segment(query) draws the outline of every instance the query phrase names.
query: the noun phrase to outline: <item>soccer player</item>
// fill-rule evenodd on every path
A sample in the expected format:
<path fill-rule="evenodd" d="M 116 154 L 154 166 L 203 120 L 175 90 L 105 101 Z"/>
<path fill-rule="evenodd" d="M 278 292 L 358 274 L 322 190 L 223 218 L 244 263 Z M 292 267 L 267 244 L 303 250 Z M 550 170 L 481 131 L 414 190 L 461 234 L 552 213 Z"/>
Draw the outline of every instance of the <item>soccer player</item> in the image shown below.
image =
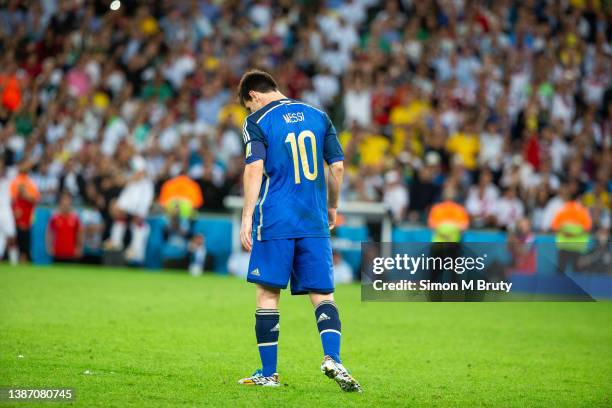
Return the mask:
<path fill-rule="evenodd" d="M 12 265 L 17 265 L 19 254 L 15 237 L 16 237 L 16 231 L 13 210 L 11 206 L 10 181 L 10 177 L 7 173 L 4 160 L 0 157 L 0 260 L 2 260 L 6 249 L 8 248 L 8 254 L 9 260 Z"/>
<path fill-rule="evenodd" d="M 334 227 L 343 170 L 343 153 L 333 125 L 325 113 L 300 101 L 289 99 L 279 92 L 276 82 L 269 74 L 261 71 L 249 71 L 240 80 L 238 92 L 241 103 L 252 112 L 243 125 L 243 136 L 246 147 L 246 163 L 244 175 L 244 204 L 240 236 L 243 247 L 251 252 L 247 280 L 256 285 L 257 309 L 255 315 L 255 330 L 262 367 L 251 376 L 240 380 L 239 384 L 266 386 L 280 386 L 277 370 L 277 352 L 280 327 L 278 305 L 281 289 L 285 289 L 290 281 L 292 295 L 308 294 L 313 305 L 324 353 L 321 369 L 324 374 L 337 382 L 344 391 L 361 391 L 361 387 L 340 362 L 341 325 L 337 306 L 334 301 L 333 265 L 329 230 Z M 323 160 L 329 165 L 327 183 Z"/>
<path fill-rule="evenodd" d="M 123 249 L 124 240 L 128 219 L 131 219 L 131 241 L 125 252 L 126 259 L 130 262 L 140 263 L 144 262 L 147 241 L 150 231 L 146 219 L 154 197 L 154 184 L 147 172 L 145 159 L 140 156 L 134 156 L 131 161 L 132 174 L 121 192 L 113 209 L 113 221 L 110 238 L 106 245 L 106 249 Z"/>

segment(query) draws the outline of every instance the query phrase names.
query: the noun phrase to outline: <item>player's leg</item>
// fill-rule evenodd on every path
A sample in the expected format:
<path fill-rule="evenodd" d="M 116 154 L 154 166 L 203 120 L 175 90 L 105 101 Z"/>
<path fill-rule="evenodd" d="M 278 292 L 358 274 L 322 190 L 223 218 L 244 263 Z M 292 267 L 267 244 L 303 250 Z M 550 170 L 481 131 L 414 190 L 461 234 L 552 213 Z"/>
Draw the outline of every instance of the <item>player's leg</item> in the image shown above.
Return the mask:
<path fill-rule="evenodd" d="M 3 260 L 5 252 L 5 248 L 8 246 L 7 243 L 8 239 L 7 239 L 6 235 L 2 229 L 2 227 L 0 224 L 0 261 Z"/>
<path fill-rule="evenodd" d="M 0 212 L 0 259 L 4 258 L 5 251 L 8 252 L 8 258 L 11 265 L 16 265 L 19 260 L 19 252 L 16 239 L 16 228 L 12 212 L 9 211 L 5 212 Z"/>
<path fill-rule="evenodd" d="M 125 203 L 122 203 L 121 198 L 118 201 L 118 207 L 132 216 L 132 221 L 130 226 L 131 238 L 130 244 L 126 251 L 126 257 L 129 261 L 139 263 L 144 262 L 147 243 L 150 231 L 149 225 L 146 220 L 154 195 L 154 187 L 152 182 L 147 179 L 143 179 L 130 184 L 127 188 L 130 191 L 125 193 Z"/>
<path fill-rule="evenodd" d="M 24 229 L 20 228 L 17 228 L 17 243 L 19 255 L 20 262 L 26 262 L 30 261 L 31 236 L 31 229 L 29 228 Z"/>
<path fill-rule="evenodd" d="M 344 391 L 361 391 L 360 386 L 341 363 L 340 356 L 341 332 L 341 323 L 337 306 L 334 301 L 333 291 L 334 291 L 332 252 L 329 238 L 303 238 L 296 241 L 296 253 L 294 261 L 294 269 L 291 281 L 291 289 L 293 294 L 309 293 L 311 302 L 314 307 L 316 320 L 324 353 L 324 359 L 321 369 L 324 374 L 337 382 Z"/>
<path fill-rule="evenodd" d="M 140 216 L 134 216 L 130 225 L 131 239 L 129 246 L 126 251 L 126 260 L 139 263 L 144 262 L 147 244 L 150 230 L 147 222 L 145 218 Z"/>
<path fill-rule="evenodd" d="M 111 216 L 113 220 L 110 233 L 110 237 L 105 245 L 107 249 L 115 249 L 122 250 L 124 246 L 124 240 L 127 227 L 127 214 L 118 208 L 117 204 L 115 202 L 111 207 Z"/>
<path fill-rule="evenodd" d="M 323 294 L 311 292 L 310 297 L 311 302 L 314 307 L 315 317 L 320 335 L 324 355 L 332 358 L 336 362 L 341 363 L 340 356 L 341 332 L 341 323 L 337 306 L 334 301 L 333 294 Z"/>
<path fill-rule="evenodd" d="M 19 260 L 19 252 L 15 236 L 10 236 L 12 237 L 8 237 L 6 241 L 6 245 L 8 249 L 8 255 L 9 263 L 14 266 L 18 264 Z"/>
<path fill-rule="evenodd" d="M 275 386 L 281 385 L 278 379 L 277 368 L 278 342 L 280 330 L 280 315 L 278 309 L 278 304 L 280 297 L 280 289 L 287 287 L 292 266 L 294 246 L 293 240 L 272 240 L 268 241 L 254 241 L 249 264 L 249 272 L 247 276 L 248 281 L 256 284 L 256 299 L 257 309 L 255 315 L 256 322 L 255 326 L 256 336 L 262 369 L 256 371 L 251 377 L 241 379 L 238 383 L 248 385 Z"/>
<path fill-rule="evenodd" d="M 261 369 L 255 371 L 253 375 L 239 380 L 239 384 L 249 385 L 272 386 L 277 386 L 281 384 L 278 379 L 277 366 L 278 343 L 280 324 L 279 325 L 280 316 L 278 310 L 278 304 L 280 297 L 280 289 L 256 284 L 256 301 L 257 307 L 255 315 L 255 328 L 257 344 L 261 362 Z"/>
<path fill-rule="evenodd" d="M 280 325 L 280 315 L 278 309 L 278 304 L 280 297 L 280 289 L 276 288 L 268 287 L 258 284 L 256 289 L 257 307 L 255 315 L 255 327 L 257 343 L 262 366 L 262 376 L 269 377 L 277 373 L 277 362 L 278 344 Z"/>

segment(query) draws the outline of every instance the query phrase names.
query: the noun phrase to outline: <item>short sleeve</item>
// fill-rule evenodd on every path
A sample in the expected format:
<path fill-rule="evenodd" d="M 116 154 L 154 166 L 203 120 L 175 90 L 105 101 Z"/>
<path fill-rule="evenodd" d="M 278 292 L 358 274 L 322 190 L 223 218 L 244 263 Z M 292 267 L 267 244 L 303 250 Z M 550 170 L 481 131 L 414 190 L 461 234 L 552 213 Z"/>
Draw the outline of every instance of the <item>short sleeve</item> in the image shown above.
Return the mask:
<path fill-rule="evenodd" d="M 266 160 L 266 147 L 267 143 L 264 135 L 260 127 L 254 121 L 247 117 L 244 123 L 243 130 L 243 140 L 245 144 L 245 161 L 247 165 L 258 160 Z"/>
<path fill-rule="evenodd" d="M 324 142 L 324 158 L 327 164 L 331 164 L 335 162 L 344 160 L 344 155 L 340 143 L 338 139 L 336 130 L 333 124 L 327 115 L 325 117 L 327 121 L 327 129 Z"/>

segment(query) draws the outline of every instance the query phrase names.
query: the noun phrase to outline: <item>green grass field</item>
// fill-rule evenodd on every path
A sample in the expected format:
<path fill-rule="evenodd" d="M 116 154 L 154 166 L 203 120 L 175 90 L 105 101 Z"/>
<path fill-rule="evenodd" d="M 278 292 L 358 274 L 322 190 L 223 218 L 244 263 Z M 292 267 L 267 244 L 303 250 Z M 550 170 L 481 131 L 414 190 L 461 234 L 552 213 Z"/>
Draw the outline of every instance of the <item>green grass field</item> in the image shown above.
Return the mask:
<path fill-rule="evenodd" d="M 254 290 L 249 284 L 233 278 L 209 275 L 197 279 L 184 274 L 83 267 L 11 267 L 0 263 L 0 386 L 37 387 L 75 387 L 76 405 L 85 407 L 162 406 L 323 406 L 465 406 L 506 407 L 543 406 L 612 406 L 612 303 L 361 303 L 359 285 L 339 286 L 336 297 L 343 321 L 343 360 L 365 389 L 363 394 L 342 394 L 337 386 L 318 371 L 322 353 L 312 309 L 307 298 L 286 296 L 281 301 L 281 325 L 279 370 L 284 387 L 271 389 L 241 387 L 235 382 L 259 366 L 254 337 Z M 0 401 L 0 407 L 11 405 Z M 21 408 L 29 403 L 16 403 Z"/>

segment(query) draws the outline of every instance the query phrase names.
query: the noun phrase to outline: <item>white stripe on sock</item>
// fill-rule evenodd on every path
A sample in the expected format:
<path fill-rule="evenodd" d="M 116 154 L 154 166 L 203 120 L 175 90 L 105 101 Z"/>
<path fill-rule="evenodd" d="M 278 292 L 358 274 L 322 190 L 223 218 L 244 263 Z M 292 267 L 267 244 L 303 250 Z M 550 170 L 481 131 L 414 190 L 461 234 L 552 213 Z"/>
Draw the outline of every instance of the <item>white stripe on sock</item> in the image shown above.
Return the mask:
<path fill-rule="evenodd" d="M 279 343 L 277 342 L 271 342 L 267 343 L 258 343 L 258 347 L 267 346 L 271 346 L 276 345 Z"/>
<path fill-rule="evenodd" d="M 321 336 L 323 333 L 330 332 L 334 332 L 338 334 L 339 335 L 341 335 L 341 332 L 337 330 L 331 329 L 325 329 L 327 330 L 322 330 L 320 333 Z"/>

